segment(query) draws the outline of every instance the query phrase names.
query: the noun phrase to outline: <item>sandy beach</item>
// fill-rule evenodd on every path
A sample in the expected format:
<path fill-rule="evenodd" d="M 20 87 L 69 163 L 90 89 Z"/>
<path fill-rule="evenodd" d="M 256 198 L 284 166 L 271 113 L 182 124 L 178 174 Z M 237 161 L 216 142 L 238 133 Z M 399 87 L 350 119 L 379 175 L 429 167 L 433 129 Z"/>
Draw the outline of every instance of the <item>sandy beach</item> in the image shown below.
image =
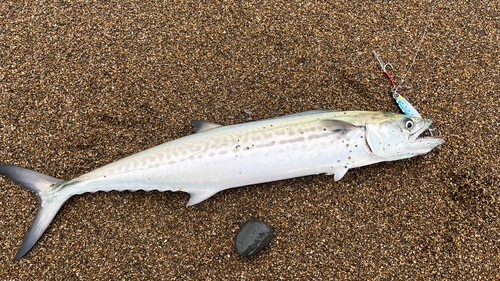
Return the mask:
<path fill-rule="evenodd" d="M 187 208 L 188 194 L 167 192 L 101 192 L 73 197 L 67 201 L 33 249 L 18 262 L 11 262 L 39 207 L 35 194 L 1 176 L 0 181 L 0 280 L 98 279 L 105 280 L 169 279 L 190 280 L 500 280 L 500 140 L 499 136 L 500 80 L 500 5 L 498 1 L 342 1 L 334 4 L 312 1 L 158 1 L 152 0 L 64 1 L 3 1 L 0 5 L 0 163 L 25 167 L 60 179 L 71 179 L 106 164 L 151 147 L 193 133 L 191 120 L 196 119 L 229 125 L 285 115 L 312 109 L 326 109 L 401 112 L 390 95 L 391 86 L 372 52 L 376 50 L 392 67 L 391 72 L 398 83 L 407 71 L 421 42 L 417 57 L 400 90 L 425 118 L 432 119 L 445 143 L 427 154 L 402 161 L 387 162 L 350 170 L 342 180 L 335 182 L 332 176 L 318 175 L 226 190 L 197 205 Z M 274 238 L 268 247 L 252 258 L 240 258 L 233 244 L 238 228 L 249 219 L 263 220 L 274 228 Z M 429 21 L 424 40 L 420 40 Z"/>

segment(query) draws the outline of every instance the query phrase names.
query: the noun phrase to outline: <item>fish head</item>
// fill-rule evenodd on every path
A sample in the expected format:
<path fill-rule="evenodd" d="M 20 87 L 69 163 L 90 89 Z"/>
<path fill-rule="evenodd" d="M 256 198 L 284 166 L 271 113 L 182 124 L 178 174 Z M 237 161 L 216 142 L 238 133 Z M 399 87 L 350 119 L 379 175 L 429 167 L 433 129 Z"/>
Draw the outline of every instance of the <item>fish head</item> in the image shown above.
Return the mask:
<path fill-rule="evenodd" d="M 384 113 L 383 116 L 368 118 L 365 124 L 366 130 L 366 142 L 374 157 L 385 159 L 382 161 L 389 161 L 403 159 L 427 153 L 440 144 L 444 143 L 444 140 L 434 137 L 432 133 L 433 128 L 431 125 L 433 120 L 409 116 L 400 114 Z"/>

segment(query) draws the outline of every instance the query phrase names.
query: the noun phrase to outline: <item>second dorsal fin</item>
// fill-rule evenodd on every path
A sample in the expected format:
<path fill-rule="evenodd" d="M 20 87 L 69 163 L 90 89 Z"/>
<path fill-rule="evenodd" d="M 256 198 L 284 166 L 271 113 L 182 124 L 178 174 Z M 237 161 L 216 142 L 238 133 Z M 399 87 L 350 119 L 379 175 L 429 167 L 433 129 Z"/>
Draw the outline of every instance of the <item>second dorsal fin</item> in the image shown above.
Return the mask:
<path fill-rule="evenodd" d="M 209 130 L 219 127 L 222 127 L 223 125 L 207 121 L 197 120 L 193 120 L 191 121 L 195 131 L 195 133 L 198 133 Z"/>

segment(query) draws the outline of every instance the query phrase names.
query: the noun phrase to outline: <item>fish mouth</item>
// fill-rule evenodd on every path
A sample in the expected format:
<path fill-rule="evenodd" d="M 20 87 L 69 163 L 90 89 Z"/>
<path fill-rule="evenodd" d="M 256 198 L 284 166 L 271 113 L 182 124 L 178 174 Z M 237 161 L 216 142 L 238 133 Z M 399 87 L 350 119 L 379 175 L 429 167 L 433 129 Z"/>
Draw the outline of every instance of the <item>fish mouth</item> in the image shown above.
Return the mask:
<path fill-rule="evenodd" d="M 418 130 L 414 133 L 409 135 L 409 141 L 412 143 L 418 142 L 422 143 L 426 143 L 432 147 L 434 147 L 441 144 L 445 142 L 443 139 L 440 139 L 434 136 L 435 133 L 437 133 L 439 138 L 440 134 L 441 136 L 440 132 L 435 129 L 432 125 L 432 121 L 430 120 L 425 120 L 424 126 Z"/>

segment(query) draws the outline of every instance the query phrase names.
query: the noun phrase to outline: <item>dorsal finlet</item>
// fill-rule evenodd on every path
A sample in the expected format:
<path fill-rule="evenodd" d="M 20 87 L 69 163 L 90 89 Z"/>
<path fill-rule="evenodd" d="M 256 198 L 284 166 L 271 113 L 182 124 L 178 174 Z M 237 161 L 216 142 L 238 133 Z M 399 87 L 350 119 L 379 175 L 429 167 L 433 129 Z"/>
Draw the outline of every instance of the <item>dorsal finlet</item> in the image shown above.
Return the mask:
<path fill-rule="evenodd" d="M 197 120 L 193 120 L 191 121 L 195 131 L 195 133 L 198 133 L 213 129 L 218 127 L 222 127 L 223 125 L 207 121 Z"/>

